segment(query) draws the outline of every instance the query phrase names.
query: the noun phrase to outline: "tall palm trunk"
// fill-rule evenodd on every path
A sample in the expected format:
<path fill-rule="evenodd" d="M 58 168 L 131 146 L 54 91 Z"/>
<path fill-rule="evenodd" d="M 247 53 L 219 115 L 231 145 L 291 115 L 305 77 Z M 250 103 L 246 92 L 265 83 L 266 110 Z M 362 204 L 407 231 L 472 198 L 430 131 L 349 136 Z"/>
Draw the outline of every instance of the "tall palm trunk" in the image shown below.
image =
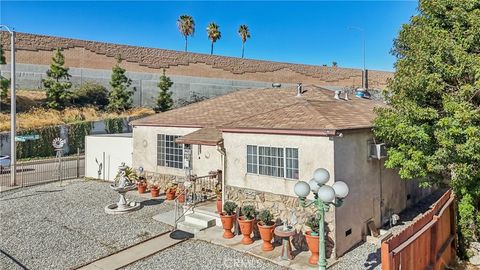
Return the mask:
<path fill-rule="evenodd" d="M 242 53 L 241 58 L 244 58 L 244 46 L 245 42 L 242 42 Z"/>
<path fill-rule="evenodd" d="M 187 44 L 188 44 L 187 40 L 187 36 L 185 36 L 185 52 L 187 52 Z"/>
<path fill-rule="evenodd" d="M 214 43 L 212 40 L 211 47 L 211 55 L 213 55 L 213 51 Z"/>

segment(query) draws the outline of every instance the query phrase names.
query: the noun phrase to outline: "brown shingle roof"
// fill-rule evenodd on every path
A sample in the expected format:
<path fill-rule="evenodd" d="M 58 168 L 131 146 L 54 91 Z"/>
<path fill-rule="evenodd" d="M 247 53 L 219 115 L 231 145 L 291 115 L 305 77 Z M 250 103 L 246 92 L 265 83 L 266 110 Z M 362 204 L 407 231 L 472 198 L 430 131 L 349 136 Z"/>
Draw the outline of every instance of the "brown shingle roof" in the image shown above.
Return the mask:
<path fill-rule="evenodd" d="M 296 89 L 266 89 L 242 90 L 222 96 L 137 120 L 131 123 L 135 126 L 174 126 L 197 127 L 215 127 L 223 131 L 280 133 L 291 134 L 302 131 L 315 135 L 330 134 L 338 130 L 370 128 L 375 115 L 372 108 L 383 105 L 379 102 L 353 97 L 348 101 L 335 99 L 332 91 L 314 87 L 310 87 L 301 97 L 296 97 Z"/>
<path fill-rule="evenodd" d="M 183 136 L 176 139 L 176 142 L 182 144 L 191 144 L 208 145 L 212 145 L 214 146 L 218 144 L 222 141 L 222 135 L 221 131 L 215 128 L 207 127 L 208 128 L 203 128 Z"/>

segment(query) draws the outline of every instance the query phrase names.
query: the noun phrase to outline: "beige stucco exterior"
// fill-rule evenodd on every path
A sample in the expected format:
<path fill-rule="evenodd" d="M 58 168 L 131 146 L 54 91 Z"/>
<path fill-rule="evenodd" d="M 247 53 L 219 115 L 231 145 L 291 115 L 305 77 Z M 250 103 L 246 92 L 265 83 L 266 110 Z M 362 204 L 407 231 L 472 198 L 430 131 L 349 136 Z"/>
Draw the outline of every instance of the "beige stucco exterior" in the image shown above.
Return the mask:
<path fill-rule="evenodd" d="M 368 143 L 373 139 L 373 134 L 368 130 L 360 131 L 344 132 L 342 136 L 329 137 L 317 136 L 283 135 L 238 133 L 223 133 L 225 157 L 217 149 L 221 147 L 207 146 L 201 146 L 201 153 L 198 145 L 192 145 L 192 174 L 205 175 L 210 171 L 219 169 L 224 171 L 225 181 L 226 186 L 235 189 L 253 190 L 258 193 L 273 194 L 295 197 L 294 186 L 298 180 L 288 179 L 247 173 L 247 145 L 282 147 L 298 148 L 299 168 L 299 180 L 309 181 L 315 169 L 322 167 L 328 170 L 331 176 L 327 184 L 331 185 L 336 181 L 344 181 L 349 185 L 350 193 L 341 207 L 337 208 L 332 207 L 327 215 L 327 220 L 331 224 L 330 235 L 335 242 L 334 256 L 340 256 L 366 237 L 368 233 L 366 224 L 369 220 L 373 220 L 378 228 L 384 224 L 392 214 L 399 212 L 420 199 L 426 192 L 418 189 L 415 182 L 407 182 L 400 179 L 396 171 L 387 169 L 383 165 L 383 160 L 368 159 Z M 186 170 L 156 166 L 157 155 L 156 134 L 185 135 L 198 129 L 196 128 L 162 127 L 150 127 L 136 126 L 133 131 L 133 165 L 137 167 L 141 166 L 147 171 L 181 176 L 185 175 Z M 223 157 L 225 161 L 225 168 L 223 164 Z M 346 236 L 348 230 L 352 231 Z"/>
<path fill-rule="evenodd" d="M 336 244 L 337 256 L 341 256 L 353 246 L 365 238 L 368 233 L 367 228 L 367 222 L 371 220 L 375 222 L 376 227 L 380 227 L 389 220 L 392 214 L 397 214 L 411 204 L 417 201 L 427 193 L 417 188 L 417 183 L 402 181 L 396 171 L 384 167 L 384 160 L 372 159 L 368 157 L 368 143 L 373 141 L 373 134 L 368 130 L 350 132 L 344 132 L 342 137 L 334 137 L 334 146 L 335 180 L 347 182 L 350 192 L 341 207 L 337 208 L 335 213 L 336 229 Z M 351 230 L 351 234 L 346 235 L 347 230 Z"/>
<path fill-rule="evenodd" d="M 184 169 L 157 166 L 157 134 L 177 135 L 182 136 L 197 130 L 198 128 L 159 127 L 158 127 L 135 126 L 133 129 L 133 167 L 143 167 L 145 171 L 172 175 L 185 176 L 186 172 Z M 191 173 L 200 176 L 207 175 L 209 171 L 220 170 L 222 169 L 222 159 L 221 154 L 217 151 L 217 147 L 213 146 L 204 146 L 192 145 L 192 152 Z"/>
<path fill-rule="evenodd" d="M 227 163 L 225 175 L 227 185 L 232 186 L 245 188 L 289 196 L 295 196 L 293 189 L 298 180 L 288 179 L 247 173 L 247 162 L 246 158 L 247 152 L 247 145 L 269 146 L 276 147 L 285 147 L 298 148 L 299 160 L 299 179 L 306 181 L 311 179 L 313 172 L 316 168 L 323 167 L 332 172 L 331 181 L 334 179 L 333 146 L 333 141 L 330 141 L 328 137 L 300 136 L 273 135 L 263 134 L 228 133 L 223 133 L 223 137 L 226 151 L 226 159 Z"/>

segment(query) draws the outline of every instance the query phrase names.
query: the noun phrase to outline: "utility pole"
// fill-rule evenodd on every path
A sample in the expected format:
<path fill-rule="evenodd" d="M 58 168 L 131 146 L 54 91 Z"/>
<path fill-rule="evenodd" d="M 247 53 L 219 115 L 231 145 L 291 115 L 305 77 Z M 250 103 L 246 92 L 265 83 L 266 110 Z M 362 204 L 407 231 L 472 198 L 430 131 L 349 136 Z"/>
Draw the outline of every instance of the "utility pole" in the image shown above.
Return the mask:
<path fill-rule="evenodd" d="M 349 27 L 349 29 L 354 30 L 361 32 L 363 41 L 363 62 L 362 81 L 362 88 L 365 89 L 366 89 L 367 82 L 366 81 L 366 44 L 365 31 L 363 28 L 357 27 Z"/>
<path fill-rule="evenodd" d="M 11 130 L 10 137 L 11 147 L 10 164 L 11 162 L 10 171 L 10 182 L 11 186 L 15 186 L 17 184 L 16 181 L 16 143 L 15 139 L 16 135 L 16 84 L 15 77 L 16 79 L 15 70 L 16 65 L 15 54 L 15 31 L 11 29 L 5 25 L 0 25 L 0 28 L 4 28 L 10 33 L 11 37 L 11 57 L 10 62 L 11 70 L 10 80 L 11 98 Z"/>

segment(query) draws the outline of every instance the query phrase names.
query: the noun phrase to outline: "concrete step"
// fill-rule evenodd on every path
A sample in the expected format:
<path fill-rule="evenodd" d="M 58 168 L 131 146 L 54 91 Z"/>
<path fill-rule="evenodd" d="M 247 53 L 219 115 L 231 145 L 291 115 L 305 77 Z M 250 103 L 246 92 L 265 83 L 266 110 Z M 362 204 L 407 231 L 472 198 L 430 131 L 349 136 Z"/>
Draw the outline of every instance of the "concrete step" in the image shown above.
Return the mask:
<path fill-rule="evenodd" d="M 216 225 L 216 221 L 215 218 L 195 212 L 196 213 L 191 213 L 186 215 L 185 218 L 185 222 L 186 222 L 202 226 L 207 227 L 211 227 Z"/>
<path fill-rule="evenodd" d="M 207 227 L 191 223 L 184 221 L 181 222 L 177 224 L 177 228 L 184 231 L 194 234 L 196 234 L 201 231 L 207 228 Z"/>
<path fill-rule="evenodd" d="M 158 214 L 152 217 L 153 219 L 169 225 L 174 226 L 174 220 L 175 214 L 174 210 L 172 210 L 170 211 Z M 177 218 L 181 215 L 181 211 L 180 209 L 177 213 Z M 185 219 L 182 215 L 182 217 L 180 217 L 179 221 L 183 221 Z"/>
<path fill-rule="evenodd" d="M 200 208 L 194 208 L 193 211 L 193 213 L 201 214 L 212 218 L 215 219 L 215 225 L 221 227 L 222 225 L 221 220 L 219 214 L 211 211 Z"/>

